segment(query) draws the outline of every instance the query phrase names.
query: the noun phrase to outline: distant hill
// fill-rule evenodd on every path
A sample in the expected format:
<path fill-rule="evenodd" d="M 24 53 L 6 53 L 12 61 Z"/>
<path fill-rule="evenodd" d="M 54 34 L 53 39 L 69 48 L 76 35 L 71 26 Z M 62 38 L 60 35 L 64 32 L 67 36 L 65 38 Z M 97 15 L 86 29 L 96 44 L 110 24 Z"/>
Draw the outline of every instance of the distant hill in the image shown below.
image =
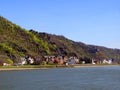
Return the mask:
<path fill-rule="evenodd" d="M 0 60 L 6 61 L 4 60 L 9 59 L 10 59 L 14 61 L 15 63 L 20 57 L 24 57 L 28 55 L 29 55 L 35 58 L 40 58 L 38 59 L 42 60 L 42 57 L 48 55 L 60 55 L 69 57 L 71 56 L 75 56 L 81 59 L 87 58 L 91 59 L 92 58 L 96 58 L 99 60 L 105 58 L 111 59 L 109 58 L 111 58 L 117 61 L 118 62 L 120 62 L 120 50 L 118 49 L 113 49 L 100 46 L 91 45 L 87 45 L 83 43 L 79 42 L 76 42 L 68 39 L 63 36 L 54 35 L 42 32 L 37 32 L 34 30 L 26 30 L 15 24 L 14 24 L 6 19 L 4 17 L 0 16 Z"/>

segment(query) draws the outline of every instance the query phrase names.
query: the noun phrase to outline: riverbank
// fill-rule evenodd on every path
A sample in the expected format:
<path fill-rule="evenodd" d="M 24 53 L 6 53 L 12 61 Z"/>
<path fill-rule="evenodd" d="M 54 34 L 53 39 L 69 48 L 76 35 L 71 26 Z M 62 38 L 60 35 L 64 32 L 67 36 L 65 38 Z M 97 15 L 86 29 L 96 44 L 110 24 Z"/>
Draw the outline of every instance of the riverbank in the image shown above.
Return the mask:
<path fill-rule="evenodd" d="M 94 64 L 96 65 L 90 64 L 80 64 L 76 65 L 67 65 L 69 66 L 63 65 L 32 65 L 18 66 L 0 66 L 0 71 L 4 71 L 15 70 L 34 70 L 45 69 L 58 68 L 79 68 L 92 67 L 101 67 L 114 66 L 120 66 L 119 64 Z"/>
<path fill-rule="evenodd" d="M 75 68 L 88 67 L 102 67 L 115 66 L 120 66 L 119 64 L 82 64 L 80 65 L 74 65 L 74 69 Z"/>
<path fill-rule="evenodd" d="M 57 66 L 53 65 L 44 65 L 46 66 L 42 65 L 43 66 L 39 65 L 24 65 L 22 66 L 0 66 L 0 71 L 4 71 L 13 70 L 30 70 L 43 69 L 55 68 Z"/>

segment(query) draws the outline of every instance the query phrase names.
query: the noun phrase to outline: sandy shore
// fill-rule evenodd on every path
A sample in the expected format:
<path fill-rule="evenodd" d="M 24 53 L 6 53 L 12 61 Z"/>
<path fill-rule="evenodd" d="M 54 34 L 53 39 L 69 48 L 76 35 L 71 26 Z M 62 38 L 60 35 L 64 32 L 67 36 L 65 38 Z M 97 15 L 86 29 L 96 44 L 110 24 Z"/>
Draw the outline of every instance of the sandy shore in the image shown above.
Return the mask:
<path fill-rule="evenodd" d="M 108 65 L 100 65 L 86 64 L 81 64 L 79 65 L 74 65 L 68 66 L 60 65 L 59 67 L 59 65 L 55 67 L 51 66 L 52 67 L 45 67 L 35 68 L 31 68 L 27 67 L 29 68 L 16 67 L 12 68 L 4 67 L 5 68 L 0 67 L 0 71 L 4 71 L 15 70 L 37 70 L 44 69 L 57 68 L 79 68 L 92 67 L 106 67 L 110 66 L 108 67 L 113 66 L 120 66 L 120 65 L 116 64 Z"/>

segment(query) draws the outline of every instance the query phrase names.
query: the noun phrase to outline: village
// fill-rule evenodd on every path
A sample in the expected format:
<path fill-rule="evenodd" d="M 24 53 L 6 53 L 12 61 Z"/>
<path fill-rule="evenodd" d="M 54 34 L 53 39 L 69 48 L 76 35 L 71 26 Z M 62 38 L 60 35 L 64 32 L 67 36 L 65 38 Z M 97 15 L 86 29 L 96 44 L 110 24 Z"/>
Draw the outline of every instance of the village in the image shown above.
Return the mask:
<path fill-rule="evenodd" d="M 92 65 L 97 64 L 114 64 L 115 63 L 113 59 L 107 59 L 109 60 L 105 59 L 101 60 L 91 59 L 86 59 L 88 58 L 84 59 L 78 58 L 74 56 L 72 56 L 68 58 L 65 56 L 44 56 L 42 59 L 42 61 L 36 59 L 31 56 L 26 56 L 28 57 L 22 57 L 17 61 L 19 62 L 11 64 L 5 63 L 3 63 L 3 66 L 12 66 L 10 65 L 14 66 L 18 66 L 29 65 L 67 65 L 65 66 L 71 65 L 86 64 L 94 64 Z"/>

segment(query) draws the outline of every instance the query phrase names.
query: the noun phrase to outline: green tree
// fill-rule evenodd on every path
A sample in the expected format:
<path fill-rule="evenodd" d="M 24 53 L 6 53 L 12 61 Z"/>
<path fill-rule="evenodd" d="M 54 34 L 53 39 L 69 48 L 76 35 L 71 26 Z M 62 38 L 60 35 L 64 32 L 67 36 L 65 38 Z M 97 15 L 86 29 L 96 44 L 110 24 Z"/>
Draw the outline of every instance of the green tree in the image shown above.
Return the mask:
<path fill-rule="evenodd" d="M 9 64 L 13 64 L 13 61 L 11 59 L 7 59 L 6 62 L 7 63 Z"/>

